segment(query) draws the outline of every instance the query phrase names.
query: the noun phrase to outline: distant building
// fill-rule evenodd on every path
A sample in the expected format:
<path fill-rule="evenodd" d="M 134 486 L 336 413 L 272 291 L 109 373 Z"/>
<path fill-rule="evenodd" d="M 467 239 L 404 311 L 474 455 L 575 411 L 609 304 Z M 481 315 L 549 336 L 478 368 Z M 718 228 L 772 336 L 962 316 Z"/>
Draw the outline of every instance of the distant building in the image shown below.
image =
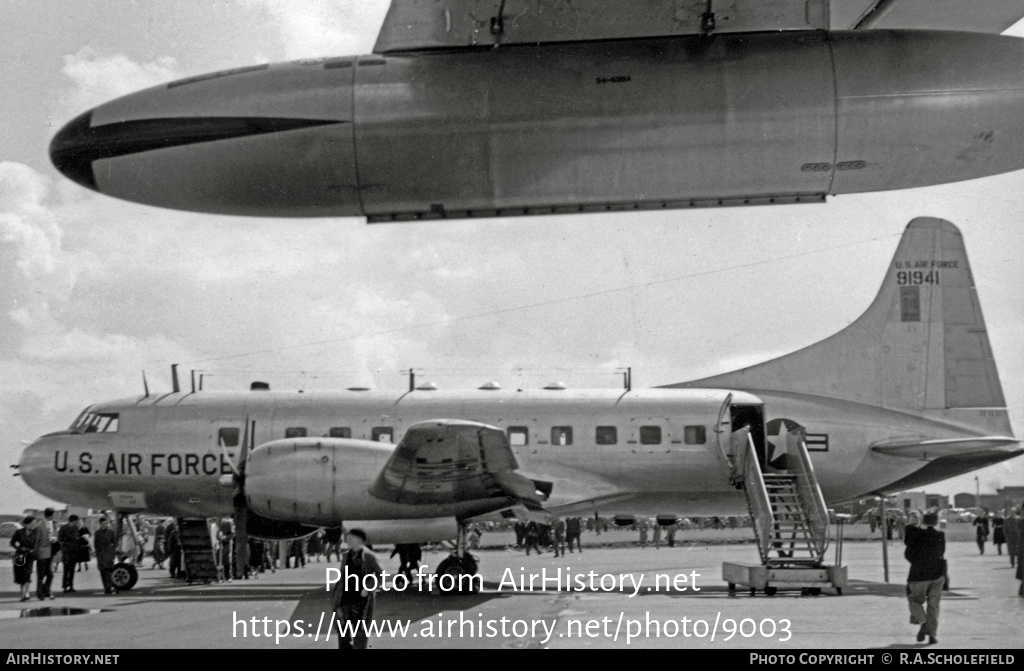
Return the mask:
<path fill-rule="evenodd" d="M 954 496 L 954 507 L 959 508 L 969 508 L 976 507 L 977 501 L 975 495 L 970 493 L 959 493 Z"/>
<path fill-rule="evenodd" d="M 924 492 L 902 492 L 896 496 L 897 503 L 896 507 L 900 508 L 905 511 L 915 509 L 922 510 L 928 507 L 927 502 L 928 495 Z"/>
<path fill-rule="evenodd" d="M 1000 506 L 1013 507 L 1022 505 L 1024 502 L 1024 486 L 1011 486 L 998 489 L 997 494 L 1001 501 Z"/>
<path fill-rule="evenodd" d="M 964 493 L 960 493 L 954 496 L 954 505 L 958 508 L 974 508 L 978 507 L 987 508 L 991 511 L 1003 509 L 1004 504 L 1004 497 L 1000 494 L 981 494 L 979 506 L 975 494 Z M 1012 490 L 1018 488 L 1008 488 Z"/>

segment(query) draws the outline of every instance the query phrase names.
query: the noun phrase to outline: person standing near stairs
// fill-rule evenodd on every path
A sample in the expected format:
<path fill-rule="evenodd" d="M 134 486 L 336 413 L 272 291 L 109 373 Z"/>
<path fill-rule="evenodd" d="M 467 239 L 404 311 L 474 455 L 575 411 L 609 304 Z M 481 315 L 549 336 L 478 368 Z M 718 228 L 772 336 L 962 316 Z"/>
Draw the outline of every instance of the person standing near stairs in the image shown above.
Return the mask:
<path fill-rule="evenodd" d="M 110 528 L 108 520 L 104 517 L 100 519 L 100 527 L 96 532 L 94 542 L 97 565 L 100 572 L 105 594 L 116 594 L 117 590 L 111 582 L 111 573 L 116 562 L 118 542 L 117 536 L 114 530 Z"/>

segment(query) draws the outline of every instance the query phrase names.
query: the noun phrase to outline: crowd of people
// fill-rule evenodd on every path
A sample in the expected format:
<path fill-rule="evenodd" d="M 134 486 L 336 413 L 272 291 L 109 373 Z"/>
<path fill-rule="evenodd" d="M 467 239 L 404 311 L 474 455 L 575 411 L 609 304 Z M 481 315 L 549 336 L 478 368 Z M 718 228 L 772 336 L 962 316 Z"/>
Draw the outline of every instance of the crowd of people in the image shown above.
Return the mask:
<path fill-rule="evenodd" d="M 180 531 L 174 519 L 147 520 L 135 518 L 135 523 L 122 526 L 120 537 L 109 519 L 102 517 L 95 521 L 95 532 L 76 515 L 70 515 L 61 526 L 55 522 L 53 509 L 46 509 L 40 519 L 29 514 L 12 537 L 14 580 L 20 586 L 22 602 L 30 600 L 34 572 L 38 600 L 55 599 L 52 591 L 55 569 L 63 564 L 62 592 L 75 593 L 75 574 L 87 569 L 94 554 L 105 594 L 117 593 L 110 577 L 116 563 L 127 559 L 141 568 L 147 546 L 151 547 L 152 569 L 163 569 L 166 563 L 171 578 L 188 578 Z M 320 529 L 304 539 L 271 543 L 250 537 L 242 548 L 230 517 L 210 522 L 209 532 L 218 582 L 257 578 L 259 573 L 306 566 L 306 562 L 355 562 L 361 572 L 376 572 L 380 570 L 362 532 L 345 535 L 349 550 L 342 552 L 342 529 Z M 936 511 L 887 515 L 884 526 L 887 536 L 900 538 L 905 544 L 905 559 L 911 564 L 907 582 L 907 596 L 912 624 L 918 625 L 917 641 L 937 643 L 941 592 L 948 587 L 945 534 L 940 528 Z M 609 528 L 598 516 L 591 518 L 554 518 L 549 525 L 532 520 L 514 522 L 515 544 L 527 554 L 550 552 L 556 557 L 582 551 L 582 532 L 586 529 L 598 535 Z M 973 521 L 979 553 L 983 555 L 989 539 L 1000 556 L 1005 544 L 1011 567 L 1016 567 L 1019 596 L 1024 597 L 1024 519 L 1021 508 L 1010 508 L 1002 516 L 985 510 Z M 639 534 L 639 546 L 675 545 L 676 531 L 696 525 L 689 520 L 639 518 L 626 525 Z M 372 594 L 335 595 L 336 609 L 350 620 L 372 617 Z M 419 544 L 398 544 L 390 555 L 400 557 L 400 573 L 412 577 L 423 555 Z M 470 545 L 478 547 L 484 530 L 478 525 L 470 528 Z M 344 646 L 365 647 L 366 639 L 340 641 Z M 714 528 L 727 526 L 722 522 L 707 524 L 705 519 L 699 525 Z M 882 528 L 881 517 L 875 517 L 873 527 Z"/>
<path fill-rule="evenodd" d="M 102 519 L 94 541 L 91 529 L 76 515 L 70 515 L 65 523 L 58 527 L 54 519 L 55 511 L 47 507 L 41 518 L 31 515 L 26 516 L 11 538 L 10 544 L 14 549 L 13 563 L 15 583 L 19 585 L 22 601 L 31 600 L 31 585 L 34 572 L 36 577 L 36 597 L 40 600 L 51 600 L 55 598 L 52 591 L 55 570 L 62 565 L 63 569 L 61 584 L 63 593 L 75 593 L 75 576 L 77 572 L 87 571 L 95 548 L 98 566 L 105 585 L 109 571 L 114 565 L 111 556 L 116 547 L 116 539 L 104 532 L 106 521 Z"/>

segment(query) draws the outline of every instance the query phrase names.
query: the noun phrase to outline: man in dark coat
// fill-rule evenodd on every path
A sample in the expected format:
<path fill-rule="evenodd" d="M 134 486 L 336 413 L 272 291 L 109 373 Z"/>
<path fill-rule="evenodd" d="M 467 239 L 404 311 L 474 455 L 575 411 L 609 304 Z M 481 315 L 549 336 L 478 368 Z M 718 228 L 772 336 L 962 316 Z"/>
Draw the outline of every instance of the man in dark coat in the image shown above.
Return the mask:
<path fill-rule="evenodd" d="M 60 546 L 63 560 L 62 592 L 67 593 L 74 593 L 74 579 L 80 551 L 81 537 L 79 530 L 81 524 L 78 516 L 73 514 L 68 518 L 68 522 L 61 527 L 58 532 L 58 542 Z"/>
<path fill-rule="evenodd" d="M 1012 519 L 1017 526 L 1018 536 L 1018 542 L 1016 550 L 1016 578 L 1021 581 L 1018 592 L 1018 596 L 1024 597 L 1024 514 L 1017 514 Z"/>
<path fill-rule="evenodd" d="M 167 557 L 169 564 L 169 574 L 171 578 L 176 578 L 183 577 L 181 564 L 182 554 L 182 547 L 180 539 L 180 534 L 175 523 L 172 521 L 168 523 L 166 531 L 166 543 Z"/>
<path fill-rule="evenodd" d="M 411 543 L 409 544 L 396 544 L 390 556 L 392 558 L 397 554 L 400 560 L 400 565 L 398 572 L 406 577 L 410 584 L 413 580 L 413 575 L 419 567 L 419 563 L 422 557 L 422 550 L 419 544 Z"/>
<path fill-rule="evenodd" d="M 341 580 L 336 584 L 332 597 L 332 606 L 337 614 L 337 625 L 339 629 L 339 649 L 366 649 L 368 644 L 366 625 L 373 620 L 375 590 L 380 584 L 383 570 L 375 554 L 366 547 L 366 533 L 360 529 L 355 528 L 347 531 L 344 539 L 350 548 L 343 553 L 341 564 Z"/>
<path fill-rule="evenodd" d="M 533 549 L 537 551 L 538 555 L 543 554 L 538 544 L 540 531 L 539 525 L 535 521 L 531 521 L 526 524 L 524 535 L 524 542 L 526 554 L 528 557 L 530 554 L 530 550 Z"/>
<path fill-rule="evenodd" d="M 1018 552 L 1018 544 L 1021 542 L 1018 512 L 1016 508 L 1011 508 L 1005 522 L 1005 535 L 1008 548 L 1008 553 L 1011 567 L 1015 566 L 1016 562 L 1016 556 Z"/>
<path fill-rule="evenodd" d="M 934 528 L 938 522 L 938 515 L 932 511 L 923 516 L 924 529 L 919 526 L 919 517 L 916 511 L 911 513 L 910 522 L 906 528 L 905 545 L 905 557 L 911 564 L 908 579 L 907 593 L 912 624 L 921 624 L 917 637 L 917 642 L 923 642 L 927 636 L 930 644 L 937 644 L 937 635 L 940 601 L 945 578 L 945 535 Z"/>
<path fill-rule="evenodd" d="M 579 517 L 572 517 L 567 520 L 566 525 L 566 539 L 570 553 L 572 553 L 574 542 L 577 550 L 582 554 L 581 539 L 581 521 Z"/>
<path fill-rule="evenodd" d="M 97 559 L 97 565 L 100 571 L 105 594 L 116 594 L 117 592 L 111 581 L 111 574 L 116 562 L 117 544 L 117 537 L 115 531 L 111 528 L 106 518 L 100 518 L 100 527 L 95 534 L 94 541 L 95 552 Z"/>

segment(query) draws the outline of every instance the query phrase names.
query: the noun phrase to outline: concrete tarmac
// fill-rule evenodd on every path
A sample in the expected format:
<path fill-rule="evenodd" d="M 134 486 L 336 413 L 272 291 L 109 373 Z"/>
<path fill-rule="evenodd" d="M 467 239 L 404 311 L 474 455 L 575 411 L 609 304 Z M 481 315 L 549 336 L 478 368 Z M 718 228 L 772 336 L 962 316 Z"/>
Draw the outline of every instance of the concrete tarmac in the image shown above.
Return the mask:
<path fill-rule="evenodd" d="M 949 542 L 947 551 L 952 589 L 943 595 L 938 645 L 928 647 L 915 642 L 916 626 L 910 625 L 905 595 L 906 564 L 899 541 L 890 546 L 890 583 L 884 583 L 880 541 L 847 543 L 843 551 L 851 582 L 842 597 L 827 588 L 819 597 L 781 590 L 774 598 L 741 589 L 731 595 L 721 577 L 721 562 L 758 562 L 753 544 L 710 545 L 691 540 L 671 548 L 637 548 L 619 542 L 556 559 L 550 552 L 529 557 L 501 543 L 501 534 L 487 534 L 492 547 L 478 550 L 485 589 L 476 595 L 444 596 L 395 591 L 378 594 L 376 621 L 385 627 L 384 633 L 371 637 L 372 648 L 670 648 L 794 650 L 819 651 L 840 648 L 965 649 L 1020 648 L 1024 606 L 1007 555 L 980 555 L 971 542 Z M 148 569 L 149 559 L 134 590 L 113 596 L 103 596 L 96 566 L 76 575 L 77 595 L 61 594 L 59 571 L 55 578 L 55 601 L 20 603 L 8 559 L 0 570 L 0 647 L 7 649 L 60 649 L 94 650 L 155 648 L 334 649 L 338 634 L 326 635 L 331 616 L 325 584 L 326 569 L 338 563 L 312 562 L 304 568 L 261 574 L 258 580 L 191 586 L 168 578 L 165 571 Z M 29 608 L 100 610 L 86 615 L 39 618 Z M 539 585 L 545 568 L 550 579 L 562 568 L 562 584 Z M 387 547 L 379 554 L 387 571 L 398 568 Z M 446 555 L 427 552 L 423 561 L 432 568 Z M 584 536 L 591 542 L 616 538 L 613 534 Z M 572 577 L 571 591 L 565 587 L 567 570 Z M 405 624 L 405 634 L 387 628 Z"/>

